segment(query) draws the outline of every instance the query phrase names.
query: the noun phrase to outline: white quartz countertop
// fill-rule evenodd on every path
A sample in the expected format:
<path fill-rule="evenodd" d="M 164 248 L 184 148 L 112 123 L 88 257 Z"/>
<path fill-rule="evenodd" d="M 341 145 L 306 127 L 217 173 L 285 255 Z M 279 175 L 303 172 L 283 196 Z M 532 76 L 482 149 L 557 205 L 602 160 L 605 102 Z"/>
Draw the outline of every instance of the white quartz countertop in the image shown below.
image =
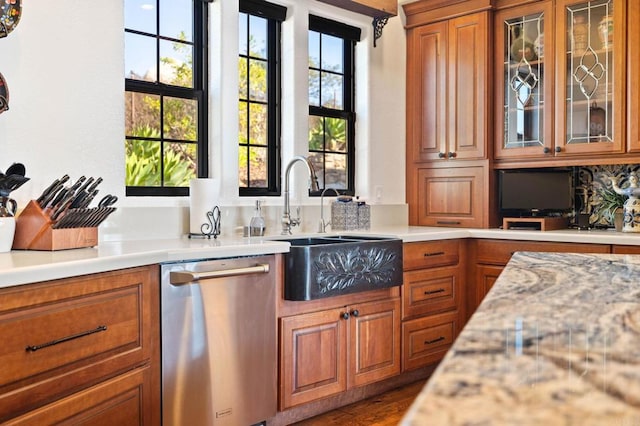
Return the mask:
<path fill-rule="evenodd" d="M 640 256 L 625 255 L 540 253 L 518 252 L 513 257 L 423 389 L 402 421 L 402 426 L 423 425 L 640 425 Z"/>
<path fill-rule="evenodd" d="M 180 238 L 165 240 L 148 240 L 113 242 L 100 242 L 97 247 L 50 252 L 46 251 L 24 251 L 14 250 L 8 253 L 0 253 L 0 287 L 4 287 L 143 265 L 167 262 L 279 253 L 288 252 L 289 244 L 278 240 L 281 236 L 275 235 L 263 238 L 228 237 L 223 235 L 216 239 L 196 239 Z M 540 241 L 610 244 L 640 245 L 640 234 L 633 234 L 599 230 L 584 231 L 574 230 L 550 231 L 543 232 L 539 231 L 484 229 L 472 229 L 429 227 L 397 226 L 377 228 L 369 231 L 340 232 L 344 235 L 369 235 L 401 238 L 405 242 L 411 242 L 469 238 L 486 238 Z M 296 234 L 291 237 L 305 237 L 319 234 Z M 323 234 L 321 235 L 334 235 L 338 233 Z"/>

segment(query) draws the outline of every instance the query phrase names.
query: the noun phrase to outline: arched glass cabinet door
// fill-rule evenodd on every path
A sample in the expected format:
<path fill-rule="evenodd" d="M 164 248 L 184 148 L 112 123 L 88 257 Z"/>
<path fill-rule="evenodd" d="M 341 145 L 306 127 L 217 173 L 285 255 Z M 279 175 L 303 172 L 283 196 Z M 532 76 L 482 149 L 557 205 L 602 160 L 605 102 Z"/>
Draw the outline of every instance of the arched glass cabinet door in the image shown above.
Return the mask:
<path fill-rule="evenodd" d="M 624 116 L 622 107 L 624 100 L 624 65 L 626 25 L 625 19 L 627 3 L 623 0 L 608 0 L 578 1 L 560 0 L 557 4 L 557 14 L 558 34 L 563 40 L 563 49 L 558 54 L 557 116 L 560 120 L 557 127 L 556 144 L 559 152 L 555 155 L 601 153 L 621 153 L 624 149 Z"/>
<path fill-rule="evenodd" d="M 554 56 L 553 45 L 553 8 L 551 0 L 499 11 L 495 15 L 495 32 L 496 108 L 496 143 L 495 156 L 499 159 L 544 157 L 551 150 L 552 140 Z"/>

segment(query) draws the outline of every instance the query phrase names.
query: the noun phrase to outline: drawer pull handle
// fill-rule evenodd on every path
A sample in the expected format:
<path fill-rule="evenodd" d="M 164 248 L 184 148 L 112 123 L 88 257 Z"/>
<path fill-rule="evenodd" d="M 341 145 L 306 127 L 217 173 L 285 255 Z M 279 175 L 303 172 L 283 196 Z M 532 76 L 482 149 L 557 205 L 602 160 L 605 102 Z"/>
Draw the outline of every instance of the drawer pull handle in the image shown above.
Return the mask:
<path fill-rule="evenodd" d="M 436 223 L 439 225 L 459 225 L 462 223 L 459 221 L 437 221 Z"/>
<path fill-rule="evenodd" d="M 439 342 L 445 340 L 445 337 L 441 336 L 437 338 L 432 340 L 428 340 L 423 343 L 425 344 L 431 344 Z"/>
<path fill-rule="evenodd" d="M 441 289 L 426 291 L 424 291 L 424 295 L 428 295 L 440 293 L 445 292 L 445 289 L 443 288 L 439 288 Z"/>
<path fill-rule="evenodd" d="M 40 349 L 42 349 L 82 337 L 107 330 L 107 326 L 101 325 L 94 329 L 82 332 L 59 339 L 54 340 L 40 345 L 29 346 L 25 347 L 27 352 L 34 352 Z"/>
<path fill-rule="evenodd" d="M 440 251 L 436 252 L 424 253 L 424 257 L 428 257 L 444 255 L 446 253 L 443 251 Z"/>

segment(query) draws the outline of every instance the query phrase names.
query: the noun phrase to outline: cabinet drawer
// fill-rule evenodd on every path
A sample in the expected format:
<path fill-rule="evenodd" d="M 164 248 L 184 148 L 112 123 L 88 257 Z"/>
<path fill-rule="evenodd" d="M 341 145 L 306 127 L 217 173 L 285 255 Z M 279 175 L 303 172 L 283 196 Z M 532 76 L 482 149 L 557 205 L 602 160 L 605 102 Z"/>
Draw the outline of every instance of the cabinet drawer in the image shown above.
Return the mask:
<path fill-rule="evenodd" d="M 411 370 L 432 364 L 441 360 L 453 343 L 459 331 L 460 326 L 458 312 L 452 312 L 450 313 L 440 314 L 404 322 L 402 326 L 403 346 L 402 350 L 403 364 L 403 371 Z"/>
<path fill-rule="evenodd" d="M 403 260 L 404 270 L 406 270 L 453 265 L 457 264 L 459 260 L 459 240 L 441 240 L 443 241 L 405 243 L 403 247 Z"/>
<path fill-rule="evenodd" d="M 568 243 L 529 241 L 499 240 L 476 240 L 477 263 L 501 265 L 506 265 L 513 254 L 517 251 L 550 252 L 583 253 L 610 253 L 610 245 L 594 244 Z"/>
<path fill-rule="evenodd" d="M 48 424 L 98 425 L 139 425 L 151 423 L 150 412 L 150 400 L 151 390 L 150 367 L 146 366 L 132 371 L 62 399 L 4 423 L 6 425 L 34 426 Z"/>
<path fill-rule="evenodd" d="M 138 268 L 130 270 L 92 275 L 79 278 L 54 281 L 6 289 L 0 293 L 3 302 L 0 311 L 0 334 L 3 344 L 0 349 L 0 420 L 27 411 L 146 362 L 151 358 L 151 342 L 158 342 L 158 327 L 151 324 L 152 306 L 157 306 L 158 291 L 157 282 L 157 268 Z"/>
<path fill-rule="evenodd" d="M 403 319 L 418 316 L 427 315 L 449 310 L 457 310 L 462 300 L 462 284 L 458 267 L 450 267 L 448 268 L 419 270 L 406 272 L 404 274 L 404 281 L 402 289 L 402 307 Z"/>

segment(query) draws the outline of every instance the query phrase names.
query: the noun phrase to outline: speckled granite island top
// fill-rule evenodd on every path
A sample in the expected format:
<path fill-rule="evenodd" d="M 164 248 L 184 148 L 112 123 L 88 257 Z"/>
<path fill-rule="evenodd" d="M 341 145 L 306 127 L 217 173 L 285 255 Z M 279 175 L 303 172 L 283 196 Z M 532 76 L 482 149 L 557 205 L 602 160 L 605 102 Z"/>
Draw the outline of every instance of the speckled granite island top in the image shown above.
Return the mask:
<path fill-rule="evenodd" d="M 640 256 L 539 253 L 522 252 L 514 255 L 492 289 L 468 323 L 402 421 L 403 425 L 640 425 Z"/>

